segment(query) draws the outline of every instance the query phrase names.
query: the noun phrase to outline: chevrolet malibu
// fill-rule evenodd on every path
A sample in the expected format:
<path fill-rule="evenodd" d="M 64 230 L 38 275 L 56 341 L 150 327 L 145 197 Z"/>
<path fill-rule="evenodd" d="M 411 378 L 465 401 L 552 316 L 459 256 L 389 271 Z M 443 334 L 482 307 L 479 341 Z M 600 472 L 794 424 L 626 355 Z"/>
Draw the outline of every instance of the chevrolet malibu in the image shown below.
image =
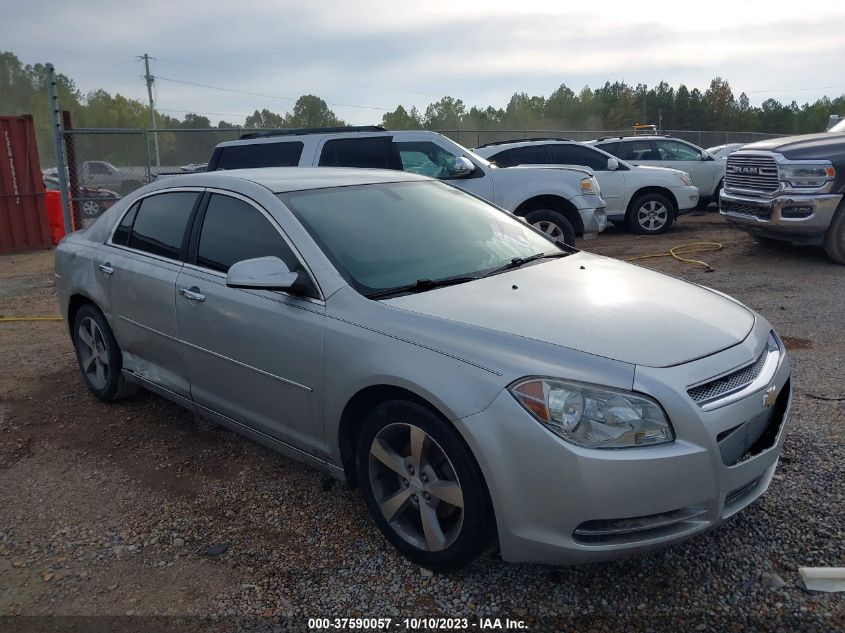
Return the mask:
<path fill-rule="evenodd" d="M 478 198 L 428 178 L 388 170 L 272 168 L 188 175 L 151 184 L 122 199 L 89 228 L 65 237 L 56 251 L 57 291 L 84 381 L 96 397 L 108 403 L 144 387 L 277 450 L 360 487 L 375 524 L 403 555 L 428 568 L 448 571 L 468 564 L 497 544 L 504 560 L 573 563 L 601 560 L 672 544 L 717 525 L 764 494 L 775 471 L 791 401 L 790 366 L 783 344 L 764 318 L 726 295 L 649 270 L 572 249 Z"/>

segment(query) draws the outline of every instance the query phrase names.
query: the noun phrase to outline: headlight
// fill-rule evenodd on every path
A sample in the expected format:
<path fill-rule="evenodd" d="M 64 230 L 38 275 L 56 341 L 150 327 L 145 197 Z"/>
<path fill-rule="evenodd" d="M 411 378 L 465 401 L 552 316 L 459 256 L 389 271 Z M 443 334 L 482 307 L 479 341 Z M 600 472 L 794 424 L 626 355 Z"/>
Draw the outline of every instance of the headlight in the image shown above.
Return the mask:
<path fill-rule="evenodd" d="M 661 444 L 673 441 L 674 435 L 671 425 L 657 402 L 643 395 L 588 384 L 550 378 L 528 378 L 511 385 L 508 390 L 518 402 L 536 419 L 554 433 L 566 441 L 587 448 L 621 448 Z"/>
<path fill-rule="evenodd" d="M 597 182 L 594 177 L 589 177 L 581 180 L 580 185 L 582 195 L 588 194 L 593 195 L 599 195 L 599 186 Z"/>
<path fill-rule="evenodd" d="M 780 180 L 788 183 L 794 187 L 820 187 L 835 178 L 836 174 L 835 168 L 829 163 L 807 164 L 796 163 L 792 164 L 782 164 L 778 166 Z"/>
<path fill-rule="evenodd" d="M 683 183 L 683 184 L 688 186 L 692 185 L 692 181 L 691 178 L 688 173 L 684 172 L 680 172 L 675 174 Z"/>

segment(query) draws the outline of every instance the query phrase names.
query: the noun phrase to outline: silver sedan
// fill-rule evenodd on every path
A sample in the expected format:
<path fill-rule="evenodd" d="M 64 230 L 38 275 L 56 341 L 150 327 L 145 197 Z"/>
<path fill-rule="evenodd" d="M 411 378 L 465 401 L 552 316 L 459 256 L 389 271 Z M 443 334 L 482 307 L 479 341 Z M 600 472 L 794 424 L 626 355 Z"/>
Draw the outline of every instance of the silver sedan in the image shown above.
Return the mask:
<path fill-rule="evenodd" d="M 465 566 L 498 543 L 504 560 L 573 563 L 604 559 L 664 546 L 705 531 L 750 504 L 766 490 L 776 469 L 791 401 L 790 366 L 783 344 L 763 317 L 723 294 L 642 268 L 582 252 L 553 241 L 524 222 L 468 194 L 430 179 L 394 171 L 275 168 L 186 175 L 151 184 L 124 198 L 86 230 L 68 235 L 56 250 L 57 290 L 85 383 L 98 398 L 108 403 L 144 387 L 234 430 L 360 487 L 375 524 L 406 557 L 430 569 L 447 570 Z"/>

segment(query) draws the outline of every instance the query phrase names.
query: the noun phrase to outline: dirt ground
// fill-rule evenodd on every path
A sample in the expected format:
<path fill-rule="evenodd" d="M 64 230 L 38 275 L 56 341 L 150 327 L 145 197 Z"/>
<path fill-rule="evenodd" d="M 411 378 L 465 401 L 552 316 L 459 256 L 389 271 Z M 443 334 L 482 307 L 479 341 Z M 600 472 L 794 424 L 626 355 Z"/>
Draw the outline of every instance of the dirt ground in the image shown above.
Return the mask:
<path fill-rule="evenodd" d="M 624 259 L 699 240 L 722 243 L 722 250 L 698 254 L 714 271 L 662 257 L 638 263 L 729 293 L 767 317 L 787 342 L 795 370 L 795 405 L 783 461 L 770 491 L 757 503 L 720 529 L 663 553 L 615 563 L 564 569 L 505 564 L 492 555 L 460 575 L 429 578 L 395 554 L 372 526 L 357 492 L 327 481 L 322 475 L 206 422 L 147 392 L 112 406 L 99 403 L 84 389 L 64 322 L 0 323 L 0 616 L 83 615 L 192 615 L 282 617 L 374 615 L 517 614 L 530 622 L 552 611 L 594 616 L 597 630 L 615 630 L 609 616 L 660 613 L 653 630 L 676 618 L 717 618 L 746 609 L 745 624 L 788 616 L 808 623 L 807 630 L 841 630 L 845 622 L 845 594 L 810 594 L 802 589 L 798 565 L 845 565 L 844 429 L 845 411 L 845 269 L 830 262 L 819 250 L 758 243 L 712 212 L 682 219 L 667 235 L 641 238 L 614 228 L 581 248 Z M 57 315 L 50 251 L 0 257 L 0 317 Z M 758 581 L 763 572 L 776 573 L 786 586 L 771 589 Z"/>

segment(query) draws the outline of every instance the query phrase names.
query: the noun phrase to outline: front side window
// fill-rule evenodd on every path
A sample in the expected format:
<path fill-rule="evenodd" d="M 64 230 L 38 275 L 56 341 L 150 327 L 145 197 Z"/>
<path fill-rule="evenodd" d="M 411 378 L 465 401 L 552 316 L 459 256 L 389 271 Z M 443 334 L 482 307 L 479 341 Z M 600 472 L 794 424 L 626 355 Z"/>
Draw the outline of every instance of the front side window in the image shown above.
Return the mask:
<path fill-rule="evenodd" d="M 702 161 L 702 154 L 696 149 L 686 144 L 677 141 L 669 140 L 659 140 L 654 142 L 657 148 L 660 160 L 669 161 Z"/>
<path fill-rule="evenodd" d="M 589 167 L 595 171 L 606 171 L 608 157 L 604 154 L 593 149 L 585 146 L 573 144 L 557 144 L 549 146 L 554 164 L 560 164 L 584 166 Z"/>
<path fill-rule="evenodd" d="M 257 209 L 244 201 L 224 195 L 214 194 L 210 198 L 202 223 L 197 253 L 197 265 L 225 273 L 236 262 L 264 256 L 275 256 L 283 260 L 291 271 L 299 268 L 299 262 L 275 226 Z"/>
<path fill-rule="evenodd" d="M 658 156 L 655 153 L 651 141 L 645 140 L 635 140 L 633 141 L 626 141 L 620 143 L 618 152 L 615 154 L 620 158 L 624 160 L 634 161 L 659 160 Z"/>
<path fill-rule="evenodd" d="M 410 141 L 406 142 L 396 142 L 395 145 L 398 151 L 405 171 L 440 179 L 447 179 L 455 177 L 454 165 L 456 156 L 444 148 L 430 141 Z"/>
<path fill-rule="evenodd" d="M 228 146 L 221 149 L 216 169 L 221 170 L 270 167 L 298 166 L 304 145 L 301 141 L 256 143 L 250 144 Z"/>
<path fill-rule="evenodd" d="M 352 285 L 365 295 L 413 284 L 420 280 L 436 280 L 485 274 L 506 265 L 514 259 L 543 253 L 560 252 L 553 242 L 512 216 L 459 190 L 438 182 L 425 181 L 366 185 L 286 193 L 279 196 Z"/>
<path fill-rule="evenodd" d="M 128 246 L 151 254 L 178 260 L 187 222 L 199 194 L 195 192 L 173 192 L 154 195 L 141 200 L 129 235 Z"/>

